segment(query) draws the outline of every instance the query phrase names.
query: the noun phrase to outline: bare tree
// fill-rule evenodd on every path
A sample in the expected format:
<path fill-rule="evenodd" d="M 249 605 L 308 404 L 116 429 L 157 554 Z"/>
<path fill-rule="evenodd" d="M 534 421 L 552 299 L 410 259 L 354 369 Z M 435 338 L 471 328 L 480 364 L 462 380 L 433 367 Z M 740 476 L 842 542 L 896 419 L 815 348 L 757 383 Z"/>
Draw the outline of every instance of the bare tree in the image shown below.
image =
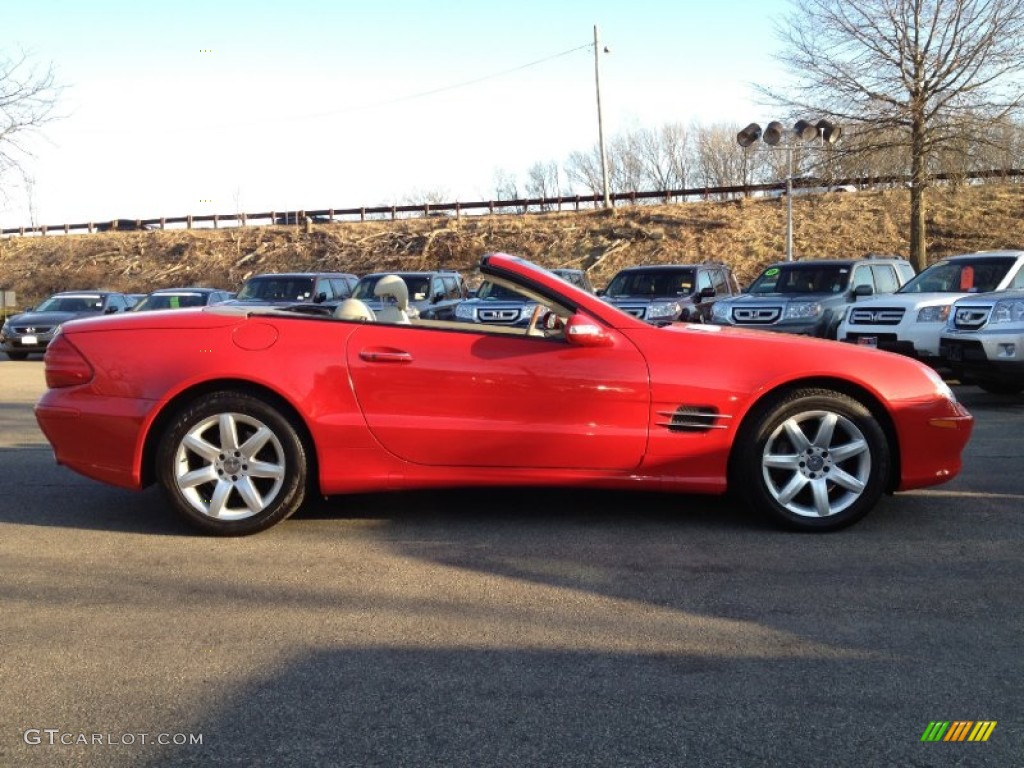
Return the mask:
<path fill-rule="evenodd" d="M 699 128 L 694 143 L 695 165 L 696 169 L 695 180 L 704 187 L 732 186 L 753 183 L 757 176 L 756 171 L 759 164 L 763 166 L 767 153 L 738 152 L 736 145 L 737 126 L 729 124 L 718 124 Z"/>
<path fill-rule="evenodd" d="M 644 129 L 637 132 L 635 143 L 645 182 L 654 189 L 663 190 L 683 188 L 687 186 L 689 178 L 689 168 L 690 134 L 686 127 L 680 123 L 667 123 L 659 130 Z"/>
<path fill-rule="evenodd" d="M 980 140 L 979 127 L 1012 114 L 1024 101 L 1021 77 L 1024 48 L 1024 0 L 794 0 L 795 9 L 778 27 L 784 51 L 778 56 L 795 79 L 781 88 L 759 87 L 760 92 L 800 117 L 822 113 L 840 122 L 862 125 L 865 137 L 874 134 L 876 149 L 896 144 L 909 154 L 911 189 L 910 256 L 917 269 L 926 266 L 925 194 L 929 181 L 929 160 L 937 150 L 967 132 Z"/>
<path fill-rule="evenodd" d="M 574 151 L 570 154 L 565 163 L 566 175 L 571 182 L 584 188 L 592 195 L 602 195 L 603 188 L 600 147 L 596 145 L 588 152 Z M 613 164 L 613 158 L 610 154 L 608 159 L 610 179 L 614 178 L 612 168 Z"/>
<path fill-rule="evenodd" d="M 59 92 L 52 67 L 42 71 L 31 63 L 27 54 L 22 52 L 15 56 L 8 56 L 0 51 L 0 175 L 11 169 L 21 169 L 23 160 L 31 154 L 21 140 L 56 117 L 54 113 Z"/>
<path fill-rule="evenodd" d="M 558 164 L 553 161 L 536 163 L 527 170 L 526 194 L 531 198 L 552 198 L 560 195 L 560 178 Z M 553 204 L 545 204 L 541 206 L 542 210 L 549 210 Z"/>

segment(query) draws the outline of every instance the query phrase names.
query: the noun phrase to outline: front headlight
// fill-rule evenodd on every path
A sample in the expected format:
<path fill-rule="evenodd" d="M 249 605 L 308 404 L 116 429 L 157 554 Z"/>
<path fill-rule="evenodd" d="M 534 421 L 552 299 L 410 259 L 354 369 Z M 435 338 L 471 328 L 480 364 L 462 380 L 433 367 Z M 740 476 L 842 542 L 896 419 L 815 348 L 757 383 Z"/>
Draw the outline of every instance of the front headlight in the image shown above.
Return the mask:
<path fill-rule="evenodd" d="M 929 367 L 926 367 L 924 372 L 934 385 L 936 394 L 953 402 L 958 402 L 954 392 L 939 374 Z"/>
<path fill-rule="evenodd" d="M 785 319 L 813 319 L 819 317 L 822 313 L 822 308 L 820 304 L 816 302 L 799 301 L 801 302 L 791 302 L 787 307 L 784 315 Z"/>
<path fill-rule="evenodd" d="M 468 305 L 465 303 L 461 303 L 456 306 L 454 313 L 456 318 L 463 320 L 473 320 L 474 318 L 473 307 Z"/>
<path fill-rule="evenodd" d="M 951 305 L 947 304 L 945 305 L 930 306 L 920 309 L 917 316 L 917 322 L 945 322 L 948 318 L 950 313 Z"/>
<path fill-rule="evenodd" d="M 681 310 L 681 306 L 676 302 L 670 302 L 668 303 L 655 303 L 650 305 L 647 315 L 648 319 L 656 318 L 673 317 L 677 316 Z"/>
<path fill-rule="evenodd" d="M 1024 300 L 1019 299 L 997 301 L 994 305 L 990 316 L 989 323 L 992 324 L 1003 323 L 1024 322 Z"/>

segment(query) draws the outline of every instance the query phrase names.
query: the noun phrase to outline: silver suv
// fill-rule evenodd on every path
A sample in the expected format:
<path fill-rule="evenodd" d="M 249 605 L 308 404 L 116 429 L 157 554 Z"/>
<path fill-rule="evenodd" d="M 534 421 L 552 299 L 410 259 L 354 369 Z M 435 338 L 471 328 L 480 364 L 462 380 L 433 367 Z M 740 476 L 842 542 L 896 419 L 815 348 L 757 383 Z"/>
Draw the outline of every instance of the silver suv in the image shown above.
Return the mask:
<path fill-rule="evenodd" d="M 1024 392 L 1024 269 L 1018 274 L 1011 289 L 969 296 L 959 300 L 953 306 L 946 327 L 941 336 L 939 350 L 944 362 L 963 383 L 972 383 L 991 393 L 1010 394 Z"/>
<path fill-rule="evenodd" d="M 712 322 L 721 325 L 729 325 L 835 339 L 838 327 L 849 309 L 868 297 L 892 293 L 914 276 L 913 266 L 904 259 L 893 256 L 870 256 L 857 259 L 828 259 L 782 262 L 768 266 L 740 296 L 715 303 L 712 313 Z"/>
<path fill-rule="evenodd" d="M 892 295 L 859 302 L 840 325 L 838 333 L 841 341 L 866 345 L 915 357 L 929 364 L 940 365 L 939 339 L 951 313 L 951 308 L 956 300 L 978 294 L 1006 289 L 1019 283 L 1024 266 L 1024 251 L 988 251 L 950 257 L 931 265 Z"/>

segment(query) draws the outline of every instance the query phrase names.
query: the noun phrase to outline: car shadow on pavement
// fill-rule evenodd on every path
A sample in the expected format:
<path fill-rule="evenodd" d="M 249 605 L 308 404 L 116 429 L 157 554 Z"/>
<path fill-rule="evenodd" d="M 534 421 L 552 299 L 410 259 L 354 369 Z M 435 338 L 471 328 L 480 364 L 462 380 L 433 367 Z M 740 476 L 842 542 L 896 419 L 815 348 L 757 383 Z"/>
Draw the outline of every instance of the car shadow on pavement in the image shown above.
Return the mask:
<path fill-rule="evenodd" d="M 28 525 L 114 531 L 126 533 L 160 535 L 190 535 L 194 532 L 185 522 L 178 519 L 164 500 L 159 489 L 154 487 L 138 492 L 111 487 L 80 476 L 68 469 L 57 465 L 48 446 L 35 444 L 0 447 L 0 466 L 4 467 L 7 482 L 3 498 L 0 502 L 0 524 Z"/>

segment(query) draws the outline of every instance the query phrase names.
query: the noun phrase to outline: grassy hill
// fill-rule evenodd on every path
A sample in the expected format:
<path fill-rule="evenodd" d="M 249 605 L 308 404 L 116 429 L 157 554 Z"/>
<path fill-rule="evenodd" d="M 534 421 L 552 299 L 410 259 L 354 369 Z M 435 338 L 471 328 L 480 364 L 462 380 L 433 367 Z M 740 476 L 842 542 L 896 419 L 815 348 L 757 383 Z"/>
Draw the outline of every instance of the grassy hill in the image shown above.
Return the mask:
<path fill-rule="evenodd" d="M 786 201 L 760 198 L 725 202 L 692 202 L 653 206 L 623 206 L 614 210 L 510 215 L 412 218 L 393 221 L 345 222 L 313 225 L 311 232 L 295 226 L 252 226 L 240 228 L 11 237 L 0 240 L 0 288 L 16 291 L 18 306 L 32 305 L 57 290 L 103 288 L 142 293 L 160 287 L 204 285 L 236 289 L 247 276 L 260 272 L 315 269 L 355 272 L 443 267 L 459 269 L 472 281 L 481 254 L 504 250 L 549 266 L 587 267 L 595 286 L 603 286 L 617 270 L 628 265 L 712 260 L 730 264 L 744 285 L 768 263 L 785 258 Z M 796 258 L 860 256 L 869 253 L 908 254 L 909 193 L 903 189 L 794 198 L 794 253 Z M 1024 248 L 1024 185 L 989 185 L 932 189 L 928 201 L 928 247 L 931 260 L 947 255 L 985 249 Z"/>

